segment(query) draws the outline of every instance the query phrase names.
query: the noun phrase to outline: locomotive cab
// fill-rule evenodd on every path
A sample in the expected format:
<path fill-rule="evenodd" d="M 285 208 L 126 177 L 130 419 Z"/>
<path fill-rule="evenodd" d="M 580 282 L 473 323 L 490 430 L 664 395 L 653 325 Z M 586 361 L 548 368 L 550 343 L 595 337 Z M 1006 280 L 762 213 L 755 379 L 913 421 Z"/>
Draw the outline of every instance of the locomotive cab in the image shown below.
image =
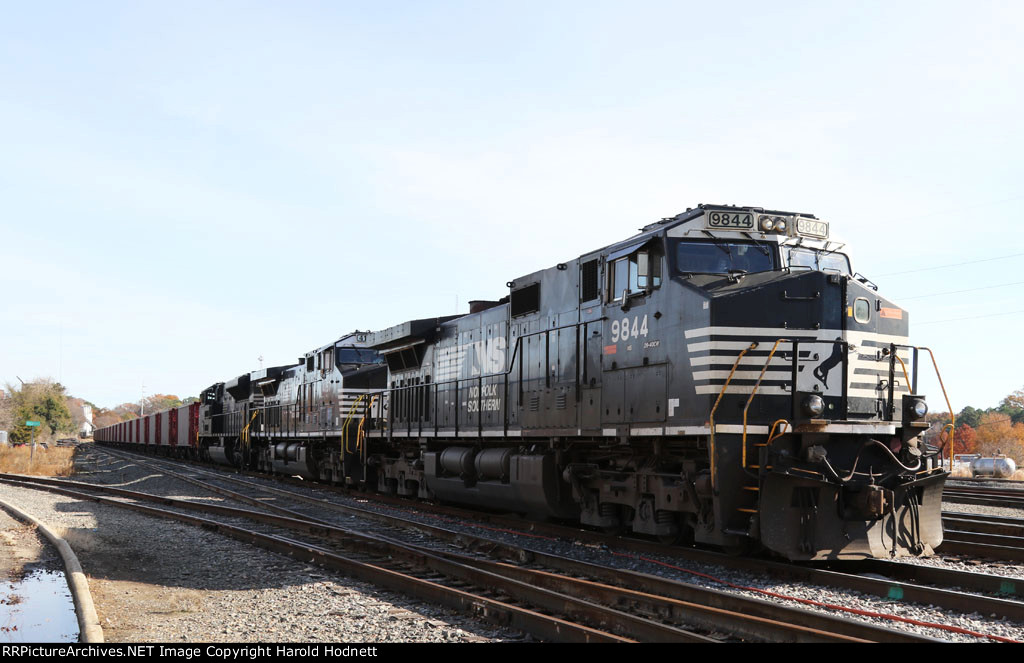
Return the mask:
<path fill-rule="evenodd" d="M 709 538 L 731 547 L 753 540 L 790 559 L 878 557 L 928 553 L 941 542 L 941 495 L 945 474 L 918 442 L 928 405 L 916 391 L 918 351 L 908 345 L 908 313 L 880 295 L 866 279 L 855 278 L 841 244 L 829 238 L 828 224 L 811 216 L 744 208 L 706 208 L 665 232 L 672 280 L 683 302 L 683 322 L 677 333 L 686 340 L 672 368 L 682 393 L 692 389 L 694 406 L 678 423 L 697 424 L 707 412 L 709 468 L 715 527 Z"/>

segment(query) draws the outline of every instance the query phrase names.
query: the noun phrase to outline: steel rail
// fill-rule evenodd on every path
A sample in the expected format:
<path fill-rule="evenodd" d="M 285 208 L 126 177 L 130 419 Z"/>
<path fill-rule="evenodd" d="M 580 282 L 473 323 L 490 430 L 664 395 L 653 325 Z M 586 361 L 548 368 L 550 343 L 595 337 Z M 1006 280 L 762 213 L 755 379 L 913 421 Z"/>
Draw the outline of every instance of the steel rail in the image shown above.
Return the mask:
<path fill-rule="evenodd" d="M 956 512 L 943 512 L 942 519 L 945 527 L 949 529 L 955 528 L 961 531 L 997 534 L 1013 537 L 1024 537 L 1024 518 L 1016 518 L 983 514 L 976 514 Z"/>

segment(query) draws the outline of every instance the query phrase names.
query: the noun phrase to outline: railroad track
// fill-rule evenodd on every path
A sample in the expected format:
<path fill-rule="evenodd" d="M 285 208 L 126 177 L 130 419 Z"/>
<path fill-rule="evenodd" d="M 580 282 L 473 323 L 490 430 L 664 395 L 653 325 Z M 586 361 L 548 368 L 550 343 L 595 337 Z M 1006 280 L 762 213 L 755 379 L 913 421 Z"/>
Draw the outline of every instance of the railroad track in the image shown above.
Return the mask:
<path fill-rule="evenodd" d="M 991 486 L 973 486 L 947 485 L 943 493 L 943 501 L 986 506 L 1020 508 L 1024 508 L 1024 490 L 1009 488 L 1002 488 Z"/>
<path fill-rule="evenodd" d="M 1024 519 L 976 514 L 945 512 L 943 516 L 944 540 L 938 551 L 944 554 L 954 554 L 1005 561 L 1024 562 Z"/>
<path fill-rule="evenodd" d="M 528 527 L 532 535 L 544 534 L 614 548 L 621 555 L 670 555 L 704 563 L 710 563 L 786 580 L 794 580 L 858 591 L 890 599 L 934 605 L 948 609 L 1003 617 L 1015 621 L 1024 621 L 1024 604 L 1004 598 L 966 594 L 945 589 L 949 587 L 965 587 L 974 591 L 1014 597 L 1024 593 L 1024 584 L 997 576 L 891 562 L 863 561 L 820 566 L 794 565 L 732 557 L 692 549 L 670 548 L 651 542 L 617 538 L 577 529 L 532 522 Z M 243 497 L 263 507 L 268 505 L 268 492 L 281 499 L 304 500 L 319 513 L 332 510 L 348 513 L 362 512 L 362 516 L 394 520 L 393 516 L 370 513 L 365 509 L 333 505 L 323 498 L 300 495 L 295 491 L 262 485 L 257 488 L 263 497 Z M 416 510 L 425 509 L 458 517 L 482 518 L 498 529 L 523 529 L 523 521 L 450 509 L 417 505 Z M 199 474 L 231 484 L 233 488 L 246 487 L 251 490 L 256 481 L 264 484 L 267 479 L 251 480 L 219 470 L 189 468 L 187 472 L 193 482 Z M 183 474 L 181 464 L 142 458 L 119 450 L 116 455 L 138 463 L 161 467 L 160 472 Z M 469 547 L 497 546 L 494 540 L 483 538 L 468 542 L 466 534 L 453 534 Z M 421 523 L 404 522 L 401 526 L 422 530 L 427 526 Z M 866 577 L 860 574 L 882 575 L 886 578 Z M 521 550 L 510 556 L 523 555 Z M 408 501 L 402 507 L 409 509 Z M 566 570 L 578 574 L 579 570 Z"/>
<path fill-rule="evenodd" d="M 540 568 L 635 589 L 687 602 L 689 606 L 675 605 L 647 608 L 655 613 L 675 612 L 684 620 L 702 627 L 720 629 L 727 625 L 731 634 L 754 639 L 785 641 L 808 638 L 818 641 L 824 633 L 866 640 L 902 641 L 907 633 L 871 627 L 864 631 L 862 623 L 743 597 L 730 593 L 695 586 L 668 579 L 590 564 L 517 546 L 502 544 L 484 536 L 473 536 L 405 518 L 337 504 L 317 497 L 269 486 L 255 486 L 252 481 L 217 470 L 190 468 L 189 473 L 182 473 L 176 463 L 160 462 L 160 471 L 230 498 L 268 508 L 268 496 L 297 501 L 312 509 L 315 519 L 327 511 L 373 519 L 390 526 L 415 531 L 470 549 L 485 550 L 504 558 L 517 560 L 520 565 L 530 563 Z M 255 489 L 258 493 L 246 495 L 196 479 L 196 475 L 230 484 L 235 488 Z M 151 459 L 141 459 L 133 454 L 123 454 L 134 462 L 154 467 Z M 738 614 L 753 617 L 754 622 L 736 618 Z M 548 584 L 554 581 L 549 573 L 542 580 Z M 630 602 L 639 602 L 642 597 L 632 596 Z"/>
<path fill-rule="evenodd" d="M 960 477 L 950 478 L 947 482 L 947 486 L 955 486 L 959 484 L 967 484 L 988 485 L 992 484 L 997 485 L 1016 486 L 1024 490 L 1024 482 L 1018 479 L 1006 478 L 984 477 Z"/>
<path fill-rule="evenodd" d="M 79 499 L 86 499 L 199 525 L 260 546 L 319 563 L 391 589 L 455 607 L 469 608 L 479 616 L 521 629 L 547 639 L 574 641 L 717 642 L 728 638 L 718 635 L 728 630 L 730 638 L 802 642 L 929 641 L 923 637 L 818 615 L 798 615 L 798 619 L 816 621 L 818 629 L 753 614 L 766 612 L 755 600 L 732 598 L 730 608 L 714 607 L 708 592 L 676 586 L 677 598 L 642 590 L 663 590 L 674 583 L 637 574 L 610 574 L 610 570 L 549 555 L 531 559 L 531 568 L 459 553 L 439 551 L 316 521 L 162 497 L 113 487 L 60 480 L 0 475 L 0 479 L 13 485 L 39 487 Z M 491 548 L 490 553 L 523 558 L 526 551 Z M 304 535 L 300 541 L 266 531 L 267 527 Z M 234 523 L 240 519 L 261 523 L 263 531 L 243 528 Z M 567 563 L 574 575 L 603 576 L 617 585 L 572 576 L 566 570 Z M 190 514 L 193 510 L 219 515 L 217 522 Z M 693 632 L 679 624 L 698 622 L 705 633 Z M 344 557 L 324 545 L 325 540 L 347 552 Z M 141 502 L 156 502 L 172 509 L 143 506 Z M 112 494 L 116 498 L 96 496 L 96 492 Z M 792 611 L 773 606 L 774 613 Z M 631 579 L 633 588 L 620 586 Z"/>
<path fill-rule="evenodd" d="M 524 531 L 528 534 L 581 542 L 604 547 L 637 557 L 651 555 L 664 559 L 682 558 L 691 562 L 714 565 L 758 575 L 768 575 L 776 580 L 801 582 L 860 592 L 886 599 L 929 605 L 962 612 L 990 615 L 1024 623 L 1024 603 L 1014 599 L 1024 598 L 1024 582 L 996 575 L 932 567 L 909 563 L 878 560 L 845 561 L 813 565 L 785 563 L 753 558 L 731 556 L 693 548 L 670 547 L 649 541 L 621 537 L 549 523 L 525 522 L 521 519 L 449 507 L 417 503 L 415 508 L 438 516 L 482 521 L 499 530 Z M 189 470 L 222 477 L 234 485 L 268 481 L 264 475 L 254 475 L 250 481 L 223 470 L 191 465 Z M 374 495 L 374 501 L 386 501 L 405 509 L 410 509 L 408 500 Z M 137 462 L 154 463 L 152 458 L 120 450 L 114 453 Z M 176 462 L 158 461 L 171 473 L 181 469 Z M 333 494 L 330 488 L 317 483 L 317 488 Z M 323 507 L 326 500 L 316 500 L 317 507 Z M 277 494 L 282 489 L 266 489 Z M 950 589 L 956 587 L 975 594 Z M 293 491 L 285 490 L 286 495 L 294 495 Z M 297 482 L 308 488 L 308 482 Z"/>

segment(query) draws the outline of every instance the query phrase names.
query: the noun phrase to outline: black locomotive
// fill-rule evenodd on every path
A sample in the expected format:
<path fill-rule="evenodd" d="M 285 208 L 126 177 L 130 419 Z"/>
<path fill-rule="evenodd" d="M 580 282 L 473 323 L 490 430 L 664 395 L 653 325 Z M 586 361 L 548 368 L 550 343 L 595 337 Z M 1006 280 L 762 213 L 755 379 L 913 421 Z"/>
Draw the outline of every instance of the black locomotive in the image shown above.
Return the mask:
<path fill-rule="evenodd" d="M 829 224 L 811 215 L 743 207 L 703 205 L 646 227 L 630 239 L 511 281 L 509 295 L 498 301 L 473 301 L 468 315 L 414 320 L 378 332 L 356 332 L 301 356 L 297 364 L 264 369 L 207 388 L 201 397 L 195 449 L 216 461 L 331 481 L 374 486 L 381 491 L 502 510 L 738 550 L 760 546 L 791 559 L 882 557 L 928 553 L 943 540 L 939 508 L 946 474 L 919 438 L 928 406 L 917 392 L 917 348 L 908 345 L 908 315 L 852 270 L 840 243 L 831 238 Z"/>

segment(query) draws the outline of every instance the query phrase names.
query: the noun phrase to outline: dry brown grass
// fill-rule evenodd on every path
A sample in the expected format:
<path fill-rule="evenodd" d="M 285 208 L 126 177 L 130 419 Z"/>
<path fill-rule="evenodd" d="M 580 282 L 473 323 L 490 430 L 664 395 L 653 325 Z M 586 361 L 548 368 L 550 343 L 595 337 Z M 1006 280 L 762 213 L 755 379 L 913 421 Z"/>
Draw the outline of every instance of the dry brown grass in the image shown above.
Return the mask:
<path fill-rule="evenodd" d="M 43 448 L 38 446 L 33 453 L 29 444 L 18 447 L 0 447 L 0 472 L 41 476 L 68 476 L 72 473 L 74 448 L 66 447 Z"/>

